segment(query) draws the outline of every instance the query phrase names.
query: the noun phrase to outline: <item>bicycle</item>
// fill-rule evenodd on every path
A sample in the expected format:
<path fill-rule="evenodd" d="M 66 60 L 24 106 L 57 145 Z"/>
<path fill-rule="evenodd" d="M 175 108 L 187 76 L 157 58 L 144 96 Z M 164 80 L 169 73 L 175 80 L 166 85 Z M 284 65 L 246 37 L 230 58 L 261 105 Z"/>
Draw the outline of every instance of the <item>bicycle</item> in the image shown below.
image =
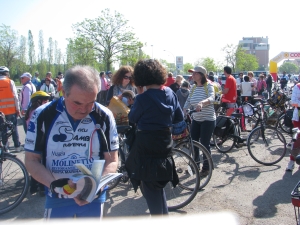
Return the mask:
<path fill-rule="evenodd" d="M 206 164 L 208 168 L 208 172 L 207 176 L 204 176 L 200 177 L 200 182 L 199 189 L 203 189 L 209 182 L 212 176 L 213 168 L 214 170 L 213 161 L 211 155 L 207 149 L 200 143 L 196 141 L 192 140 L 190 127 L 192 122 L 192 118 L 191 117 L 195 110 L 188 110 L 185 117 L 185 121 L 187 125 L 188 133 L 188 135 L 178 140 L 173 140 L 175 141 L 174 148 L 179 149 L 191 156 L 195 161 L 197 165 L 199 170 L 200 170 L 203 165 Z M 199 149 L 199 160 L 195 160 L 195 147 Z"/>
<path fill-rule="evenodd" d="M 219 115 L 217 118 L 217 125 L 214 132 L 213 137 L 213 141 L 214 145 L 218 151 L 222 153 L 226 153 L 233 149 L 234 146 L 239 147 L 248 139 L 241 133 L 247 133 L 247 137 L 252 130 L 254 128 L 259 124 L 257 119 L 258 115 L 257 110 L 248 103 L 244 101 L 243 105 L 251 107 L 252 112 L 245 107 L 242 113 L 232 113 L 231 116 Z M 244 125 L 242 126 L 242 120 L 244 116 Z M 221 124 L 218 126 L 219 120 Z M 226 107 L 222 107 L 225 109 L 226 113 Z M 219 127 L 222 129 L 218 131 Z"/>
<path fill-rule="evenodd" d="M 264 106 L 267 104 L 263 100 L 259 100 L 259 112 L 260 110 L 258 121 L 257 119 L 257 124 L 261 124 L 251 131 L 247 139 L 247 146 L 250 156 L 257 162 L 261 164 L 269 166 L 277 163 L 285 156 L 286 152 L 286 141 L 283 135 L 277 128 L 266 125 L 264 119 L 265 113 Z M 282 144 L 278 145 L 276 140 L 279 140 Z"/>
<path fill-rule="evenodd" d="M 28 191 L 29 187 L 29 176 L 24 164 L 16 157 L 17 156 L 7 152 L 7 147 L 2 145 L 2 140 L 0 140 L 0 215 L 8 212 L 12 210 L 18 206 L 22 202 L 26 195 Z M 0 130 L 2 132 L 6 132 L 7 140 L 11 136 L 14 128 L 12 123 L 10 121 L 6 121 L 4 114 L 0 111 L 0 117 L 1 121 Z"/>
<path fill-rule="evenodd" d="M 174 188 L 171 182 L 170 182 L 164 187 L 168 208 L 170 211 L 182 208 L 191 202 L 195 197 L 199 189 L 200 182 L 200 178 L 198 169 L 196 164 L 192 158 L 187 154 L 176 148 L 172 148 L 172 154 L 175 164 L 176 169 L 179 179 L 179 184 Z M 123 176 L 119 178 L 112 181 L 109 185 L 108 190 L 112 190 L 114 188 L 122 181 L 125 183 L 129 181 L 129 178 L 125 166 L 125 162 L 129 153 L 128 145 L 126 143 L 127 138 L 126 135 L 132 128 L 131 126 L 121 125 L 123 126 L 117 126 L 117 131 L 119 135 L 119 147 L 120 145 L 119 154 L 119 163 L 118 172 L 123 174 Z"/>

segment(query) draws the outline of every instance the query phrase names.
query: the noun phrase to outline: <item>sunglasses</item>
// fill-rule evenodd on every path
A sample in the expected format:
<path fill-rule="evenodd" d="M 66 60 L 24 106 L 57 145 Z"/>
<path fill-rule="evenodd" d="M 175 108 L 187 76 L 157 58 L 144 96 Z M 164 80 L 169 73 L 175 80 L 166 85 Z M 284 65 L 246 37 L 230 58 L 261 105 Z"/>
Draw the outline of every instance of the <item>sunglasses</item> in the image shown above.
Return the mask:
<path fill-rule="evenodd" d="M 130 76 L 124 76 L 123 79 L 130 79 L 131 81 L 132 77 Z"/>

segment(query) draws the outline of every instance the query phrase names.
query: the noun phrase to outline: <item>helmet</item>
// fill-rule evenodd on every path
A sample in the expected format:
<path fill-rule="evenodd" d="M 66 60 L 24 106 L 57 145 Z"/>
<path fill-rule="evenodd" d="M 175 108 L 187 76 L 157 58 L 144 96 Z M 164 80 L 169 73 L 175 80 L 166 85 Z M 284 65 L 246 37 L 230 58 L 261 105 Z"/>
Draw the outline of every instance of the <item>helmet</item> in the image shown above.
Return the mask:
<path fill-rule="evenodd" d="M 50 95 L 45 92 L 41 91 L 36 91 L 36 92 L 32 94 L 30 100 L 31 98 L 31 102 L 34 102 L 38 100 L 46 100 L 50 99 Z"/>
<path fill-rule="evenodd" d="M 7 67 L 3 66 L 1 66 L 0 69 L 0 73 L 9 72 L 9 69 Z"/>

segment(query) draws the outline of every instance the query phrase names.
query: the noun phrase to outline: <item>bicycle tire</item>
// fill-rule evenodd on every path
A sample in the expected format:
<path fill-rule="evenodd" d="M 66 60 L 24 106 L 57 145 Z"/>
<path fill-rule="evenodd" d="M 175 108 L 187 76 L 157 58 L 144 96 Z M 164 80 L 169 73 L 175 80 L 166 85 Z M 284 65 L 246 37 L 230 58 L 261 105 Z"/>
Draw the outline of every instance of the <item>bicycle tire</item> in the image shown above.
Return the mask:
<path fill-rule="evenodd" d="M 234 137 L 232 136 L 219 137 L 213 134 L 213 141 L 215 146 L 218 151 L 222 153 L 226 153 L 232 150 L 236 143 L 236 141 Z"/>
<path fill-rule="evenodd" d="M 193 146 L 198 148 L 199 149 L 200 161 L 198 162 L 196 161 L 197 168 L 200 169 L 203 165 L 203 164 L 205 160 L 207 164 L 208 163 L 209 172 L 207 176 L 205 177 L 201 177 L 199 181 L 199 190 L 204 188 L 209 182 L 212 176 L 212 172 L 214 167 L 211 155 L 208 151 L 201 143 L 194 141 L 193 142 Z M 176 144 L 174 147 L 181 150 L 188 154 L 194 159 L 194 151 L 192 150 L 192 146 L 189 139 Z"/>
<path fill-rule="evenodd" d="M 284 132 L 288 134 L 292 134 L 292 129 L 289 127 L 285 126 L 284 121 L 285 114 L 281 115 L 278 119 L 278 123 L 277 123 L 279 128 Z"/>
<path fill-rule="evenodd" d="M 0 163 L 1 170 L 0 177 L 0 215 L 8 212 L 12 210 L 18 206 L 22 202 L 26 195 L 28 191 L 29 187 L 29 176 L 24 164 L 19 159 L 12 155 L 4 154 L 3 158 Z"/>
<path fill-rule="evenodd" d="M 282 160 L 285 155 L 287 150 L 286 147 L 286 143 L 285 139 L 283 135 L 280 131 L 273 127 L 268 126 L 264 127 L 265 140 L 263 140 L 262 135 L 262 127 L 260 126 L 254 129 L 250 134 L 247 140 L 247 145 L 248 151 L 251 157 L 257 162 L 263 165 L 269 166 L 277 163 Z M 268 146 L 265 146 L 267 142 Z"/>
<path fill-rule="evenodd" d="M 168 182 L 164 189 L 165 194 L 168 208 L 169 211 L 176 210 L 182 208 L 190 203 L 195 197 L 198 192 L 200 181 L 199 183 L 200 178 L 196 163 L 194 161 L 188 154 L 178 149 L 174 148 L 172 150 L 172 154 L 175 164 L 176 169 L 179 179 L 179 184 L 174 188 L 172 182 Z"/>

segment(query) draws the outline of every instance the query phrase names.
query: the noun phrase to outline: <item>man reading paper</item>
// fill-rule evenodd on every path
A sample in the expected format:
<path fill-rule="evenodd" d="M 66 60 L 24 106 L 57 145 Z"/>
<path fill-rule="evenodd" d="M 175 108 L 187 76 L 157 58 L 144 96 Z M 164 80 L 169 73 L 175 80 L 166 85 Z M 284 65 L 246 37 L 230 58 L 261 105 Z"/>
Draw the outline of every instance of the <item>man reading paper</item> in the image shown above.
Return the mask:
<path fill-rule="evenodd" d="M 45 185 L 46 194 L 45 215 L 45 219 L 60 218 L 87 217 L 100 218 L 102 213 L 101 204 L 101 197 L 106 194 L 102 192 L 98 197 L 90 203 L 81 199 L 79 195 L 73 196 L 62 188 L 69 182 L 69 179 L 72 175 L 80 172 L 74 164 L 81 163 L 90 169 L 94 160 L 105 159 L 103 174 L 116 172 L 118 161 L 118 136 L 115 121 L 110 110 L 103 106 L 95 102 L 100 85 L 99 73 L 91 67 L 85 66 L 75 66 L 67 71 L 63 85 L 63 96 L 57 100 L 38 108 L 33 114 L 29 124 L 25 142 L 25 163 L 28 170 L 34 179 Z"/>

